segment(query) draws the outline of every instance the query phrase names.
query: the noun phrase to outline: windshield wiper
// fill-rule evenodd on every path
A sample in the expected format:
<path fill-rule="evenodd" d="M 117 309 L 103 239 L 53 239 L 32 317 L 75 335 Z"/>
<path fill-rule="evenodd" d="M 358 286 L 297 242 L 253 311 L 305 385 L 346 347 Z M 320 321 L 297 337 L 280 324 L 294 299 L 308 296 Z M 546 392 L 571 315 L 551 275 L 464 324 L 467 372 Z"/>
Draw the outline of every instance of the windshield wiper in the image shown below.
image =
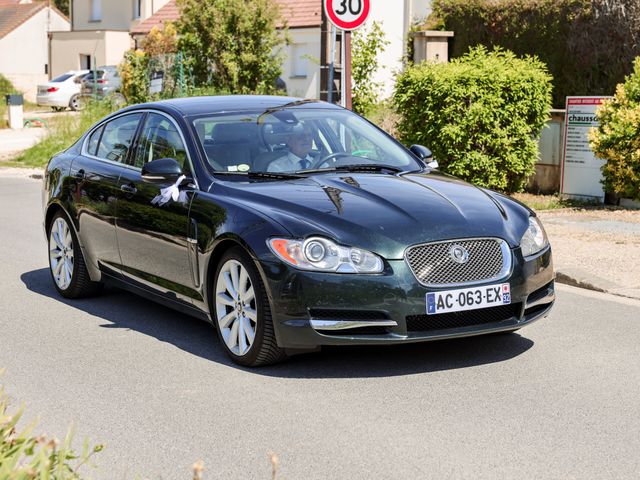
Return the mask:
<path fill-rule="evenodd" d="M 346 165 L 335 167 L 320 169 L 316 169 L 302 170 L 295 173 L 302 173 L 306 174 L 313 173 L 338 172 L 374 172 L 389 171 L 397 173 L 404 172 L 402 168 L 384 164 L 355 164 L 351 165 Z"/>
<path fill-rule="evenodd" d="M 296 179 L 305 178 L 305 175 L 294 173 L 270 172 L 264 172 L 256 171 L 254 172 L 248 172 L 246 173 L 249 178 L 264 178 L 268 179 L 281 180 Z"/>
<path fill-rule="evenodd" d="M 257 178 L 261 178 L 279 180 L 298 179 L 302 178 L 306 178 L 306 176 L 302 174 L 294 173 L 268 172 L 252 171 L 247 172 L 231 171 L 216 171 L 214 175 L 238 175 L 245 176 L 251 179 Z"/>

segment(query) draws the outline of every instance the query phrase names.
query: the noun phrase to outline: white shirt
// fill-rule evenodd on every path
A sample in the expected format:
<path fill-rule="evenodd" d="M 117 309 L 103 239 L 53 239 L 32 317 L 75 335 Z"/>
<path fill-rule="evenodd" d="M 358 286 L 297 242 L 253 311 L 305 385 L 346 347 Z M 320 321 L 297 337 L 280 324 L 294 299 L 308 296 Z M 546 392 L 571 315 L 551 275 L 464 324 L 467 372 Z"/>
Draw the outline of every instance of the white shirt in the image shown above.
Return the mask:
<path fill-rule="evenodd" d="M 310 168 L 315 159 L 309 154 L 305 157 L 307 164 L 304 168 L 300 163 L 302 159 L 293 153 L 289 152 L 288 154 L 271 162 L 266 171 L 273 172 L 293 172 Z"/>

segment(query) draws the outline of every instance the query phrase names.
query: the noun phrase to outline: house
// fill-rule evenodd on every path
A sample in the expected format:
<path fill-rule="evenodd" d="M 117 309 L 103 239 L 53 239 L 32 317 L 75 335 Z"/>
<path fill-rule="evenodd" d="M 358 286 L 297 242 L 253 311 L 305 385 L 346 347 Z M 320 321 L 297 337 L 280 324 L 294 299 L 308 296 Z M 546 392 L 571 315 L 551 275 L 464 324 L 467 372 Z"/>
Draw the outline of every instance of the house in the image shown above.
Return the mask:
<path fill-rule="evenodd" d="M 162 8 L 169 0 L 70 0 L 71 31 L 56 31 L 51 33 L 51 74 L 55 76 L 69 70 L 93 68 L 102 65 L 117 65 L 122 60 L 124 53 L 132 47 L 130 31 L 143 21 Z"/>
<path fill-rule="evenodd" d="M 287 26 L 290 42 L 286 47 L 282 78 L 287 85 L 287 90 L 290 95 L 307 98 L 326 98 L 326 78 L 321 74 L 327 70 L 330 28 L 324 17 L 322 0 L 273 0 L 280 5 L 281 15 Z M 383 96 L 389 96 L 393 90 L 395 72 L 402 69 L 406 52 L 407 36 L 413 24 L 422 20 L 430 13 L 430 0 L 402 0 L 398 2 L 386 0 L 372 0 L 370 17 L 367 23 L 380 21 L 390 44 L 379 57 L 380 68 L 374 80 L 383 84 Z M 138 45 L 141 38 L 148 34 L 154 26 L 159 26 L 168 21 L 176 21 L 179 17 L 180 13 L 175 0 L 170 0 L 163 8 L 131 30 L 131 34 Z M 340 60 L 339 52 L 336 59 L 339 68 Z"/>
<path fill-rule="evenodd" d="M 55 30 L 61 31 L 70 29 L 70 23 L 66 16 L 46 1 L 16 0 L 0 0 L 0 73 L 9 79 L 19 91 L 23 92 L 28 100 L 35 101 L 38 84 L 46 82 L 49 78 L 50 69 L 49 46 L 48 33 Z"/>

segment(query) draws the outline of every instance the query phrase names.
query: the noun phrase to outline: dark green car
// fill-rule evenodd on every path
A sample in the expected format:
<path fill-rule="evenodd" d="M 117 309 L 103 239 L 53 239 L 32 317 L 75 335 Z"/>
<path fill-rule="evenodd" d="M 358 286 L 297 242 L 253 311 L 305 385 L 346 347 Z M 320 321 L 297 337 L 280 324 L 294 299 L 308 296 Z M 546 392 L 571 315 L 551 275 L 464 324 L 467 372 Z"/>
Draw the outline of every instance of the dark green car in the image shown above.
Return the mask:
<path fill-rule="evenodd" d="M 44 184 L 44 214 L 52 277 L 59 294 L 74 298 L 95 292 L 107 281 L 213 323 L 230 358 L 243 365 L 263 365 L 326 345 L 408 343 L 516 330 L 548 314 L 555 300 L 551 249 L 542 225 L 531 210 L 506 196 L 474 186 L 438 172 L 427 148 L 416 146 L 407 149 L 358 115 L 327 103 L 280 97 L 231 96 L 172 100 L 129 107 L 106 118 L 88 130 L 79 141 L 50 160 Z"/>

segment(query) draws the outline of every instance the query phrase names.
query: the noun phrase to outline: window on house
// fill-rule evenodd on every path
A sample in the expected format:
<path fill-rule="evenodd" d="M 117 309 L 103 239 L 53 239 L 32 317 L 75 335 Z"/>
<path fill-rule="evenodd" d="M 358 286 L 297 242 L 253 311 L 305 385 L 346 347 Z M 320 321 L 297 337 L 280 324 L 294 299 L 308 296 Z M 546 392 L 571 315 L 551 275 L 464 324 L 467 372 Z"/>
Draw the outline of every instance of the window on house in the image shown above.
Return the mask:
<path fill-rule="evenodd" d="M 102 4 L 101 0 L 91 0 L 91 14 L 90 21 L 101 21 L 102 13 L 101 4 Z"/>
<path fill-rule="evenodd" d="M 291 44 L 291 56 L 292 62 L 291 69 L 292 67 L 291 74 L 292 77 L 307 77 L 308 62 L 307 53 L 307 48 L 306 44 Z"/>
<path fill-rule="evenodd" d="M 142 16 L 141 15 L 142 0 L 133 0 L 133 19 L 138 19 Z"/>

